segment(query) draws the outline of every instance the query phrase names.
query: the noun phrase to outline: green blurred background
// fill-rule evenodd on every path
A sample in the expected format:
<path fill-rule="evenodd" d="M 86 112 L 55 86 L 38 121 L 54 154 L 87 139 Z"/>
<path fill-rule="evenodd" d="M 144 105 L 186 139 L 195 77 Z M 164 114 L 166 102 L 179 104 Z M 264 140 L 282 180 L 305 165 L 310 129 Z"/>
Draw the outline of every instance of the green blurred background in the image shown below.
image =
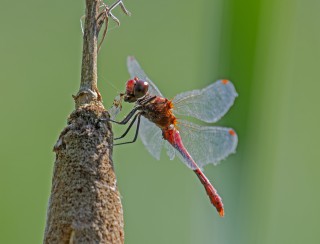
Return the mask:
<path fill-rule="evenodd" d="M 171 162 L 164 154 L 160 162 L 153 159 L 140 143 L 114 148 L 114 161 L 124 209 L 126 243 L 183 243 L 187 244 L 202 243 L 253 243 L 320 243 L 319 148 L 319 115 L 320 15 L 320 1 L 316 0 L 222 0 L 176 1 L 126 0 L 126 6 L 132 13 L 131 17 L 124 16 L 118 9 L 114 12 L 121 21 L 121 27 L 117 29 L 113 23 L 99 56 L 99 88 L 107 108 L 129 77 L 126 68 L 126 55 L 134 55 L 164 94 L 170 98 L 179 92 L 203 87 L 220 78 L 227 78 L 233 81 L 239 94 L 235 104 L 227 115 L 218 124 L 233 127 L 239 135 L 238 151 L 217 167 L 208 166 L 204 169 L 207 177 L 213 181 L 224 200 L 226 216 L 221 219 L 210 204 L 202 187 L 193 173 L 176 159 Z M 79 86 L 82 43 L 80 19 L 84 12 L 84 1 L 41 0 L 17 1 L 2 0 L 0 11 L 1 36 L 0 41 L 1 119 L 0 162 L 0 243 L 41 243 L 45 224 L 47 202 L 49 196 L 54 158 L 52 148 L 74 107 L 71 95 L 76 93 Z M 114 126 L 115 135 L 119 135 L 125 129 Z M 131 106 L 126 106 L 122 116 Z"/>

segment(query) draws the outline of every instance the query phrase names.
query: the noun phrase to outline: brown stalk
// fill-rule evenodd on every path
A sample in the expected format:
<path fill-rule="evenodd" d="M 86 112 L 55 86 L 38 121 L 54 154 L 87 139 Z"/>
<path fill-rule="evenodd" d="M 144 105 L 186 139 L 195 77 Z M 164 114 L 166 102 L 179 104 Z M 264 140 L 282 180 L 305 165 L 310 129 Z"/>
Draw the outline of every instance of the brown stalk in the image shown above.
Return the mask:
<path fill-rule="evenodd" d="M 98 36 L 102 19 L 98 18 L 100 0 L 86 0 L 86 14 L 83 41 L 83 51 L 80 90 L 74 98 L 76 108 L 69 117 L 67 125 L 62 131 L 54 148 L 56 154 L 50 199 L 48 205 L 46 226 L 43 243 L 124 243 L 123 218 L 123 213 L 120 196 L 117 186 L 117 181 L 112 162 L 112 146 L 113 136 L 110 123 L 103 120 L 108 116 L 101 102 L 101 96 L 97 87 L 97 50 Z"/>

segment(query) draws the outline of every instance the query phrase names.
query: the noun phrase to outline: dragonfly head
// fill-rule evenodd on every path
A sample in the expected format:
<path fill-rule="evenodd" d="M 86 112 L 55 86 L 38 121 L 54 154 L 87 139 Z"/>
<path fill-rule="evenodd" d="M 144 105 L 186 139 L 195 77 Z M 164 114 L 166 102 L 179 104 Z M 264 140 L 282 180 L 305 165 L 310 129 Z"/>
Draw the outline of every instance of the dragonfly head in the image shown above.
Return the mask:
<path fill-rule="evenodd" d="M 124 101 L 132 103 L 132 102 L 136 102 L 139 99 L 146 95 L 148 91 L 149 86 L 148 82 L 141 80 L 139 80 L 136 76 L 134 79 L 130 80 L 126 83 L 126 92 L 124 97 Z"/>

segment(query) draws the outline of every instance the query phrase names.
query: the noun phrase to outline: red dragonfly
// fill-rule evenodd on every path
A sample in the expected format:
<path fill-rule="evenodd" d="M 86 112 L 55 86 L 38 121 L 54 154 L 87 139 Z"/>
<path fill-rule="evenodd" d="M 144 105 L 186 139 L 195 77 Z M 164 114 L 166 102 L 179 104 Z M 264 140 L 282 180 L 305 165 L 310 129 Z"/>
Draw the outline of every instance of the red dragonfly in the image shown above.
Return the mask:
<path fill-rule="evenodd" d="M 143 143 L 151 155 L 159 160 L 161 151 L 164 145 L 167 150 L 167 153 L 171 160 L 178 155 L 182 162 L 194 171 L 203 185 L 210 200 L 217 210 L 220 216 L 224 216 L 224 210 L 222 200 L 213 186 L 201 170 L 202 167 L 210 163 L 216 164 L 230 154 L 235 152 L 238 140 L 235 131 L 229 128 L 208 126 L 201 126 L 177 118 L 174 114 L 185 116 L 191 116 L 204 122 L 211 123 L 218 121 L 229 109 L 233 104 L 237 94 L 233 84 L 227 80 L 219 80 L 203 89 L 190 91 L 179 94 L 170 100 L 164 97 L 155 85 L 146 75 L 134 57 L 128 57 L 127 63 L 129 72 L 132 78 L 126 84 L 126 91 L 123 95 L 125 102 L 135 103 L 135 107 L 131 111 L 121 122 L 111 121 L 120 124 L 126 124 L 131 120 L 130 124 L 124 134 L 116 139 L 120 139 L 127 135 L 133 124 L 137 121 L 137 125 L 135 135 L 133 141 L 116 144 L 117 145 L 131 143 L 135 142 L 139 133 Z M 118 107 L 112 111 L 120 111 Z"/>

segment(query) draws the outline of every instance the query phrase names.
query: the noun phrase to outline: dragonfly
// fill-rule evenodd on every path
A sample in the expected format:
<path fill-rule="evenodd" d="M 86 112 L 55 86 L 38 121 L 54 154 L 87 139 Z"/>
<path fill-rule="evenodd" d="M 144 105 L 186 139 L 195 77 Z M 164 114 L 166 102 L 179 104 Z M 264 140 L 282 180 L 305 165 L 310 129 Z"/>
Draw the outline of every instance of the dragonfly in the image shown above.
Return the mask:
<path fill-rule="evenodd" d="M 117 121 L 113 119 L 108 119 L 112 122 L 123 125 L 130 123 L 123 135 L 114 140 L 123 139 L 128 133 L 134 124 L 136 124 L 136 129 L 134 137 L 132 141 L 119 143 L 114 145 L 121 145 L 135 142 L 139 135 L 145 147 L 153 157 L 159 160 L 162 149 L 165 148 L 171 161 L 177 155 L 182 162 L 188 167 L 193 170 L 202 184 L 211 202 L 214 206 L 221 217 L 224 217 L 224 207 L 221 198 L 216 190 L 202 171 L 203 167 L 209 163 L 216 165 L 236 150 L 238 139 L 236 132 L 230 128 L 214 126 L 203 126 L 181 119 L 175 116 L 190 116 L 206 123 L 214 123 L 224 116 L 233 104 L 235 99 L 238 95 L 233 84 L 228 80 L 219 80 L 200 90 L 188 91 L 177 95 L 171 100 L 165 98 L 156 86 L 145 73 L 135 58 L 130 55 L 127 60 L 127 64 L 131 79 L 127 81 L 125 93 L 123 93 L 121 98 L 126 102 L 136 104 L 125 118 L 121 121 Z M 119 112 L 119 103 L 114 103 L 116 108 L 112 110 Z M 111 118 L 116 117 L 113 114 Z"/>

